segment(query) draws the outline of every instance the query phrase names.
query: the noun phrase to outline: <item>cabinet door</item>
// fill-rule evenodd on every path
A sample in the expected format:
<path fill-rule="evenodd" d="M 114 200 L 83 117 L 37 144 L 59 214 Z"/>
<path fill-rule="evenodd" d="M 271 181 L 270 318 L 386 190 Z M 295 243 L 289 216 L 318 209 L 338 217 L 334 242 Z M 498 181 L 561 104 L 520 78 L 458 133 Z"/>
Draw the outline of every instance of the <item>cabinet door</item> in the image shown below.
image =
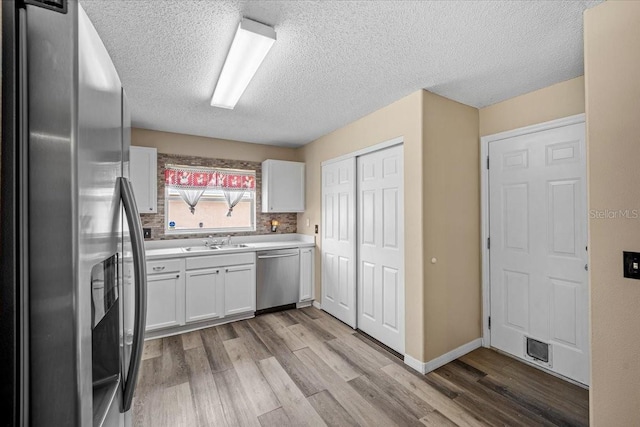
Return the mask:
<path fill-rule="evenodd" d="M 262 212 L 303 212 L 305 207 L 305 163 L 274 160 L 266 160 L 263 164 L 263 193 Z"/>
<path fill-rule="evenodd" d="M 153 148 L 130 146 L 130 177 L 133 188 L 137 206 L 140 213 L 157 213 L 157 150 Z"/>
<path fill-rule="evenodd" d="M 301 248 L 300 251 L 300 302 L 306 301 L 314 299 L 314 248 Z"/>
<path fill-rule="evenodd" d="M 255 311 L 256 299 L 255 264 L 225 267 L 224 284 L 225 293 L 224 300 L 225 300 L 224 309 L 225 315 L 231 315 L 239 313 L 250 312 Z"/>
<path fill-rule="evenodd" d="M 186 272 L 186 322 L 190 322 L 213 318 L 221 316 L 222 269 L 218 268 L 213 268 Z"/>
<path fill-rule="evenodd" d="M 181 277 L 178 273 L 169 274 L 149 275 L 147 278 L 147 306 L 146 329 L 147 331 L 179 325 L 181 322 L 178 304 L 181 299 L 180 294 L 182 287 L 180 284 Z"/>

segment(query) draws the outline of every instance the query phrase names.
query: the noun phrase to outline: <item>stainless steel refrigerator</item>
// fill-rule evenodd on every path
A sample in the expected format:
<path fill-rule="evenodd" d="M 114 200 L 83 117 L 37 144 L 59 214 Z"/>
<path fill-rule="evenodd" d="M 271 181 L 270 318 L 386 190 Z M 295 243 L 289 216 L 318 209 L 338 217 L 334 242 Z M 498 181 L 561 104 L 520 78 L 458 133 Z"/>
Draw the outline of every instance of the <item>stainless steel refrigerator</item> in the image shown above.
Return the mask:
<path fill-rule="evenodd" d="M 0 425 L 65 426 L 117 426 L 131 424 L 131 406 L 141 357 L 146 314 L 146 276 L 142 230 L 129 178 L 130 116 L 120 79 L 106 49 L 87 15 L 75 0 L 19 0 L 2 2 L 2 126 L 0 232 L 1 246 L 0 329 Z"/>

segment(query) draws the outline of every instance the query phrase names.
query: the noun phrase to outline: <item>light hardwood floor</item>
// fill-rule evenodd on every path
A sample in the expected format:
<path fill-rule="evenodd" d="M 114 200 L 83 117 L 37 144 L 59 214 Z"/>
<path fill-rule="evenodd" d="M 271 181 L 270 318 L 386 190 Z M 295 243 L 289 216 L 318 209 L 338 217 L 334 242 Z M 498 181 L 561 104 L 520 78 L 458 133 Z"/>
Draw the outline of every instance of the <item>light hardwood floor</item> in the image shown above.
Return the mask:
<path fill-rule="evenodd" d="M 427 375 L 420 375 L 405 366 L 403 362 L 369 338 L 353 330 L 320 310 L 307 308 L 263 315 L 252 319 L 171 337 L 146 342 L 134 405 L 134 424 L 138 426 L 324 426 L 386 426 L 581 425 L 588 425 L 588 392 L 582 389 L 488 349 L 479 349 Z"/>

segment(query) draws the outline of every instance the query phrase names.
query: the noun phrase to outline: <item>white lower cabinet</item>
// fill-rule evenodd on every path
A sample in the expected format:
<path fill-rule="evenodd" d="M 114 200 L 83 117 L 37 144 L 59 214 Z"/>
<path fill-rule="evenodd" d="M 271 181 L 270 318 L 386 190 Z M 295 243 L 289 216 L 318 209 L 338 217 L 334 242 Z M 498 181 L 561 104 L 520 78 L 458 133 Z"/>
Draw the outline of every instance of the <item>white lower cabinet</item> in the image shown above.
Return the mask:
<path fill-rule="evenodd" d="M 186 305 L 185 318 L 186 322 L 190 322 L 220 317 L 222 312 L 223 277 L 220 268 L 207 269 L 191 271 L 187 271 L 186 276 Z"/>
<path fill-rule="evenodd" d="M 147 306 L 146 329 L 147 331 L 182 325 L 183 323 L 183 314 L 180 309 L 183 298 L 181 297 L 184 293 L 183 279 L 180 274 L 176 273 L 151 274 L 147 276 Z"/>
<path fill-rule="evenodd" d="M 314 274 L 314 258 L 315 252 L 314 248 L 300 248 L 300 274 L 299 297 L 299 302 L 305 302 L 314 299 Z"/>
<path fill-rule="evenodd" d="M 170 258 L 147 261 L 147 306 L 146 331 L 154 331 L 171 328 L 172 333 L 193 329 L 193 323 L 201 322 L 205 325 L 211 325 L 213 320 L 234 316 L 253 313 L 256 309 L 256 254 L 252 252 L 244 253 Z M 299 302 L 308 302 L 314 299 L 314 248 L 300 248 L 300 265 Z"/>
<path fill-rule="evenodd" d="M 226 267 L 224 275 L 224 316 L 247 312 L 255 311 L 256 305 L 256 280 L 255 275 L 256 273 L 255 264 L 242 265 Z"/>
<path fill-rule="evenodd" d="M 255 271 L 255 253 L 244 253 L 233 255 L 220 255 L 186 258 L 186 322 L 193 322 L 255 311 L 256 284 Z"/>

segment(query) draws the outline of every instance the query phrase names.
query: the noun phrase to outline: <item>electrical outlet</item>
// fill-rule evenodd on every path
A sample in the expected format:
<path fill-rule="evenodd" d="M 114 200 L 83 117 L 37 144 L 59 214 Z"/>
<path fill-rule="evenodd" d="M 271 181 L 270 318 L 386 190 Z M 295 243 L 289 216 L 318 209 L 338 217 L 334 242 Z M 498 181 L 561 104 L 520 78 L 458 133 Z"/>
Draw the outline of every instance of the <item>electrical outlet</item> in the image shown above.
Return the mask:
<path fill-rule="evenodd" d="M 143 236 L 146 240 L 147 239 L 151 238 L 151 228 L 143 228 Z"/>
<path fill-rule="evenodd" d="M 319 227 L 316 223 L 315 228 L 315 234 L 318 234 L 319 230 Z"/>

